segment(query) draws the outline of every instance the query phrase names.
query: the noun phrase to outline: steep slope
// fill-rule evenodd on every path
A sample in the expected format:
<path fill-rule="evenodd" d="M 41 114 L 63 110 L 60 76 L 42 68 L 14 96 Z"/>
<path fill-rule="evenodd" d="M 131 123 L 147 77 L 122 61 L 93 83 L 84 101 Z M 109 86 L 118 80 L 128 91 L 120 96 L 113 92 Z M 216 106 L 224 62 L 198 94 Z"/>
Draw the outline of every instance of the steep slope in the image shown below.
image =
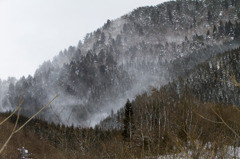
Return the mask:
<path fill-rule="evenodd" d="M 149 89 L 151 87 L 160 87 L 168 82 L 177 78 L 180 74 L 177 70 L 181 70 L 181 74 L 185 74 L 185 70 L 190 70 L 196 65 L 228 49 L 232 49 L 239 46 L 240 27 L 239 20 L 239 1 L 233 0 L 218 1 L 214 0 L 204 1 L 193 1 L 184 0 L 176 2 L 172 1 L 152 7 L 141 7 L 113 21 L 108 20 L 105 25 L 92 33 L 86 35 L 83 43 L 81 42 L 75 47 L 70 47 L 62 52 L 51 61 L 43 63 L 35 73 L 34 77 L 24 77 L 16 82 L 5 82 L 2 86 L 6 88 L 2 94 L 2 104 L 10 109 L 17 105 L 17 96 L 21 93 L 26 101 L 22 112 L 26 115 L 30 115 L 51 99 L 56 94 L 60 94 L 60 98 L 55 101 L 51 108 L 45 111 L 41 117 L 47 120 L 65 124 L 83 125 L 87 126 L 96 124 L 100 119 L 107 116 L 113 110 L 115 111 L 124 105 L 127 98 L 132 99 L 138 94 Z M 206 57 L 201 54 L 208 54 Z M 216 51 L 216 47 L 221 48 Z"/>
<path fill-rule="evenodd" d="M 98 126 L 104 130 L 118 130 L 122 132 L 122 136 L 125 141 L 131 145 L 131 150 L 141 148 L 141 153 L 145 153 L 145 157 L 149 154 L 152 156 L 162 156 L 162 158 L 210 158 L 214 156 L 216 158 L 239 158 L 239 145 L 238 145 L 240 125 L 240 113 L 239 109 L 240 97 L 239 75 L 240 61 L 240 48 L 223 53 L 213 58 L 212 58 L 190 70 L 185 76 L 180 77 L 172 82 L 158 89 L 154 89 L 150 92 L 139 95 L 132 101 L 127 101 L 124 107 L 115 114 L 112 114 L 104 120 Z M 236 79 L 237 84 L 233 82 L 232 76 Z"/>
<path fill-rule="evenodd" d="M 27 127 L 15 134 L 14 134 L 12 138 L 5 149 L 1 154 L 0 158 L 3 159 L 13 159 L 20 158 L 20 154 L 18 150 L 20 148 L 25 147 L 29 152 L 33 158 L 45 158 L 52 159 L 56 158 L 63 159 L 67 158 L 70 153 L 65 153 L 56 147 L 54 147 L 50 140 L 48 140 L 46 133 L 47 132 L 42 131 L 40 136 L 38 129 L 39 121 L 35 120 L 33 120 Z M 16 117 L 12 118 L 0 126 L 1 129 L 0 134 L 0 147 L 2 148 L 3 145 L 7 140 L 13 129 L 15 123 Z M 48 129 L 54 130 L 53 125 L 49 125 L 45 122 L 40 122 L 42 127 L 42 129 L 47 129 L 48 126 L 50 128 Z M 0 113 L 0 121 L 3 121 L 7 116 L 7 114 L 4 114 Z M 23 124 L 23 121 L 27 121 L 25 120 L 28 119 L 22 116 L 20 118 L 20 123 L 18 124 Z"/>

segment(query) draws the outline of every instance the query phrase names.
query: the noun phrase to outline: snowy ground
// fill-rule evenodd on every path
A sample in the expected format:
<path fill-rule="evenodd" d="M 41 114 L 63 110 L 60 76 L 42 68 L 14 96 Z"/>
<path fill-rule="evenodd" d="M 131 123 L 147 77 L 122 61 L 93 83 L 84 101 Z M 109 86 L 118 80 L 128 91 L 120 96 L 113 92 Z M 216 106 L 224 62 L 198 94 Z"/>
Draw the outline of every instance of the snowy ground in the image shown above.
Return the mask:
<path fill-rule="evenodd" d="M 188 157 L 185 152 L 182 152 L 178 154 L 173 154 L 169 155 L 159 156 L 158 159 L 183 159 L 194 158 L 194 157 L 198 152 L 199 154 L 198 159 L 202 159 L 211 158 L 216 159 L 221 158 L 228 159 L 232 158 L 236 159 L 240 159 L 240 147 L 235 148 L 232 146 L 223 146 L 225 147 L 221 150 L 223 151 L 218 151 L 217 154 L 214 154 L 214 152 L 209 150 L 204 150 L 196 152 L 191 151 L 187 151 Z M 151 157 L 147 157 L 147 159 L 151 159 Z"/>

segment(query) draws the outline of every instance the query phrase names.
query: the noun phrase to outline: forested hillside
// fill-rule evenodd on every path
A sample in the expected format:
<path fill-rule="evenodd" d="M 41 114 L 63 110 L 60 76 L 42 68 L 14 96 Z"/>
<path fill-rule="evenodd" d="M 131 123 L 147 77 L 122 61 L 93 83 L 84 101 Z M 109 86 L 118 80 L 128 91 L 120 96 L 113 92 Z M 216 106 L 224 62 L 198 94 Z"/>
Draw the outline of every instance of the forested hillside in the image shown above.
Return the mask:
<path fill-rule="evenodd" d="M 32 120 L 23 131 L 10 143 L 11 147 L 20 147 L 24 144 L 33 153 L 34 157 L 48 156 L 48 158 L 129 158 L 159 157 L 172 158 L 182 157 L 185 158 L 207 158 L 211 157 L 222 158 L 229 158 L 239 156 L 238 141 L 240 112 L 238 107 L 234 106 L 234 102 L 239 104 L 239 91 L 240 87 L 235 86 L 233 79 L 239 80 L 239 64 L 240 48 L 225 52 L 200 64 L 187 73 L 184 77 L 181 77 L 158 89 L 152 89 L 152 90 L 137 96 L 134 100 L 127 100 L 124 107 L 115 114 L 113 113 L 94 128 L 87 128 L 61 125 L 57 125 L 39 120 Z M 40 150 L 37 144 L 31 145 L 30 138 L 50 148 L 46 151 L 42 146 Z M 17 153 L 11 149 L 7 149 L 4 156 L 13 156 Z M 10 119 L 7 128 L 16 121 L 16 115 Z M 20 116 L 19 125 L 23 124 L 28 119 L 22 116 Z M 24 141 L 19 139 L 25 138 Z M 5 117 L 1 114 L 1 118 Z M 29 134 L 31 135 L 29 140 Z"/>
<path fill-rule="evenodd" d="M 19 95 L 23 96 L 24 102 L 19 120 L 19 125 L 23 124 L 26 120 L 44 105 L 48 103 L 56 94 L 60 95 L 49 107 L 40 114 L 39 118 L 31 121 L 10 143 L 0 158 L 15 158 L 17 148 L 26 145 L 36 158 L 90 158 L 194 158 L 240 158 L 239 142 L 240 134 L 240 88 L 239 84 L 240 78 L 240 0 L 178 0 L 166 2 L 155 6 L 140 7 L 114 20 L 109 20 L 100 28 L 89 34 L 75 46 L 71 46 L 52 59 L 43 63 L 36 71 L 34 76 L 23 77 L 18 80 L 11 78 L 0 82 L 0 112 L 1 121 L 18 105 Z M 0 125 L 0 129 L 10 133 L 17 118 L 15 114 L 6 124 Z M 6 141 L 8 134 L 1 130 L 0 135 L 0 147 Z"/>
<path fill-rule="evenodd" d="M 238 144 L 239 138 L 239 120 L 240 114 L 239 107 L 240 93 L 239 78 L 240 56 L 240 48 L 234 50 L 228 51 L 197 66 L 186 74 L 184 77 L 180 77 L 174 81 L 158 89 L 153 89 L 151 92 L 138 95 L 135 100 L 126 102 L 125 107 L 121 109 L 115 114 L 113 114 L 100 122 L 99 126 L 104 130 L 119 130 L 122 134 L 122 138 L 133 147 L 140 148 L 142 153 L 148 154 L 178 154 L 169 158 L 173 158 L 181 156 L 185 158 L 200 158 L 198 157 L 208 158 L 212 155 L 218 158 L 227 158 L 239 156 Z M 214 147 L 211 146 L 214 141 Z"/>
<path fill-rule="evenodd" d="M 91 126 L 95 125 L 99 120 L 110 114 L 112 109 L 115 112 L 124 105 L 127 98 L 132 99 L 138 94 L 148 90 L 152 87 L 158 88 L 176 79 L 179 75 L 183 75 L 197 65 L 216 55 L 225 51 L 239 47 L 240 25 L 239 16 L 239 1 L 233 0 L 215 1 L 217 0 L 201 1 L 186 1 L 172 1 L 149 7 L 141 7 L 115 20 L 109 20 L 100 28 L 93 32 L 86 35 L 83 42 L 79 41 L 78 46 L 71 46 L 60 53 L 53 60 L 43 63 L 36 71 L 34 76 L 23 77 L 18 80 L 11 78 L 6 81 L 1 81 L 1 111 L 11 110 L 16 107 L 19 95 L 22 94 L 25 101 L 22 113 L 25 115 L 30 116 L 57 94 L 61 95 L 49 109 L 44 112 L 40 118 L 57 123 Z"/>

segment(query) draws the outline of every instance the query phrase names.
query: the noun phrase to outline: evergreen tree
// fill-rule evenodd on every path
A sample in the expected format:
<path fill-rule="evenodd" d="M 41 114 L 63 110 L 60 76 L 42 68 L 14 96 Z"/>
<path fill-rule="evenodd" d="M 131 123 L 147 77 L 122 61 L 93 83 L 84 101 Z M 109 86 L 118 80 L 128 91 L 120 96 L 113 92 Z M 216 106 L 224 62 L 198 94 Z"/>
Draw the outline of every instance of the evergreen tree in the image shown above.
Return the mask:
<path fill-rule="evenodd" d="M 230 20 L 227 22 L 226 21 L 225 28 L 225 34 L 228 36 L 234 36 L 234 32 L 233 25 Z"/>
<path fill-rule="evenodd" d="M 238 38 L 240 35 L 240 24 L 237 22 L 235 22 L 236 24 L 234 31 L 234 35 L 236 35 L 233 37 Z"/>
<path fill-rule="evenodd" d="M 195 2 L 196 10 L 199 10 L 199 2 L 197 1 Z"/>
<path fill-rule="evenodd" d="M 207 39 L 211 38 L 210 37 L 210 31 L 208 29 L 206 36 Z"/>
<path fill-rule="evenodd" d="M 229 4 L 227 0 L 226 0 L 222 3 L 225 3 L 223 4 L 226 10 L 228 10 L 229 6 Z"/>
<path fill-rule="evenodd" d="M 171 9 L 168 7 L 167 8 L 168 16 L 169 20 L 171 23 L 172 25 L 173 23 L 173 17 Z"/>
<path fill-rule="evenodd" d="M 236 6 L 236 0 L 231 0 L 231 4 L 232 6 Z"/>
<path fill-rule="evenodd" d="M 220 24 L 218 31 L 219 35 L 222 36 L 224 35 L 224 25 L 222 21 L 220 20 L 219 24 Z"/>
<path fill-rule="evenodd" d="M 229 20 L 228 24 L 229 26 L 230 31 L 229 29 L 229 35 L 233 37 L 234 35 L 234 30 L 232 22 Z"/>
<path fill-rule="evenodd" d="M 196 28 L 196 18 L 194 16 L 193 23 L 194 28 Z"/>
<path fill-rule="evenodd" d="M 133 134 L 134 125 L 133 118 L 133 110 L 132 105 L 129 100 L 128 98 L 126 105 L 125 103 L 125 107 L 124 108 L 125 110 L 123 123 L 124 129 L 122 135 L 125 141 L 126 140 L 130 140 L 130 142 Z"/>
<path fill-rule="evenodd" d="M 214 24 L 213 33 L 213 37 L 216 37 L 217 33 L 217 28 Z"/>
<path fill-rule="evenodd" d="M 212 14 L 209 10 L 208 12 L 208 20 L 209 22 L 212 21 Z"/>

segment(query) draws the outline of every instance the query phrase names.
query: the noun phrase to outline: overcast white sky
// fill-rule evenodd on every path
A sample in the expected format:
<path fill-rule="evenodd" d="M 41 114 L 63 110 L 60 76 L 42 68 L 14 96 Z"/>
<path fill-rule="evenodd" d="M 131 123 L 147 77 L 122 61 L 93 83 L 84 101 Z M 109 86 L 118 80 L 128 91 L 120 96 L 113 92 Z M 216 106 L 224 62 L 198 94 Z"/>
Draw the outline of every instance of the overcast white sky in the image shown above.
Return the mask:
<path fill-rule="evenodd" d="M 127 13 L 140 6 L 153 5 L 159 4 L 168 0 L 89 0 L 0 0 L 0 79 L 7 79 L 9 75 L 17 78 L 24 76 L 33 75 L 36 69 L 45 61 L 50 60 L 59 53 L 59 51 L 63 50 L 71 45 L 76 46 L 79 40 L 82 40 L 84 36 L 102 26 L 108 19 L 113 20 Z"/>

